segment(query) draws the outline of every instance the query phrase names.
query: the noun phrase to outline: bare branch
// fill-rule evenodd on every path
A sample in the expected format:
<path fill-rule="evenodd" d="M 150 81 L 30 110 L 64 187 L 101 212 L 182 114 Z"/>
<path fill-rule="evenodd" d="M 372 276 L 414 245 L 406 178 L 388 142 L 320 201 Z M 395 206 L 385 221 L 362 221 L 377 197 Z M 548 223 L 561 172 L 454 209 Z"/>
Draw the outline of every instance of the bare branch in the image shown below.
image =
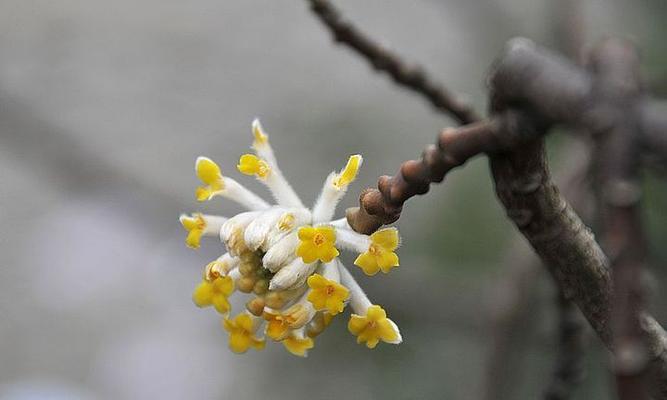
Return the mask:
<path fill-rule="evenodd" d="M 636 300 L 640 291 L 639 274 L 643 256 L 642 246 L 634 242 L 642 238 L 631 190 L 614 191 L 624 205 L 612 202 L 613 225 L 617 244 L 612 249 L 622 250 L 621 254 L 612 253 L 613 263 L 624 269 L 619 296 L 613 296 L 607 260 L 592 235 L 566 203 L 560 197 L 556 188 L 549 180 L 540 137 L 546 133 L 544 124 L 565 123 L 587 129 L 605 137 L 602 141 L 607 159 L 610 177 L 623 177 L 621 188 L 633 189 L 624 183 L 636 176 L 636 146 L 627 142 L 626 133 L 636 131 L 640 114 L 635 109 L 641 98 L 633 80 L 634 68 L 624 68 L 620 58 L 625 57 L 622 49 L 613 48 L 613 60 L 607 65 L 598 65 L 595 78 L 576 68 L 563 59 L 524 41 L 513 43 L 502 57 L 491 78 L 494 112 L 506 113 L 513 110 L 519 115 L 515 124 L 505 126 L 525 139 L 527 143 L 503 154 L 491 156 L 491 163 L 498 194 L 508 213 L 559 282 L 566 296 L 577 304 L 599 336 L 622 359 L 626 351 L 613 339 L 617 334 L 634 345 L 628 353 L 637 357 L 634 372 L 619 372 L 621 395 L 642 399 L 644 389 L 640 381 L 642 366 L 650 360 L 653 397 L 667 399 L 667 367 L 664 363 L 666 333 L 651 318 L 641 313 L 641 302 Z M 621 318 L 611 318 L 612 300 L 614 309 L 622 302 Z M 647 355 L 642 349 L 644 337 L 650 344 Z M 521 84 L 517 77 L 526 74 Z"/>
<path fill-rule="evenodd" d="M 365 233 L 372 233 L 382 225 L 391 223 L 397 220 L 400 216 L 403 203 L 413 195 L 428 193 L 430 182 L 441 182 L 449 171 L 463 164 L 470 158 L 481 153 L 496 151 L 500 145 L 495 134 L 497 127 L 496 121 L 484 121 L 453 129 L 447 129 L 441 132 L 438 137 L 437 144 L 427 147 L 419 160 L 410 160 L 401 165 L 398 172 L 392 177 L 384 176 L 379 179 L 378 189 L 365 189 L 360 196 L 360 207 L 347 209 L 347 219 L 350 225 L 355 231 Z"/>
<path fill-rule="evenodd" d="M 337 9 L 327 0 L 308 0 L 314 13 L 331 32 L 336 42 L 346 45 L 354 50 L 369 62 L 376 70 L 386 72 L 399 85 L 407 88 L 423 96 L 439 111 L 450 115 L 460 123 L 467 124 L 480 119 L 472 108 L 456 98 L 442 85 L 434 81 L 424 69 L 415 65 L 409 65 L 396 54 L 383 47 L 363 33 L 350 22 L 345 20 Z"/>
<path fill-rule="evenodd" d="M 512 346 L 525 328 L 522 323 L 535 296 L 534 291 L 542 264 L 534 254 L 527 254 L 519 249 L 518 242 L 508 250 L 506 261 L 502 264 L 510 266 L 509 270 L 503 272 L 502 277 L 492 288 L 492 311 L 491 315 L 493 338 L 486 369 L 485 399 L 492 400 L 512 398 L 507 389 L 515 386 L 509 373 L 507 364 L 517 352 Z M 555 179 L 563 189 L 563 193 L 584 220 L 590 220 L 593 213 L 593 204 L 590 187 L 587 177 L 590 171 L 590 147 L 582 140 L 575 140 L 562 150 L 567 157 Z M 574 344 L 583 339 L 584 331 L 571 332 L 571 307 L 563 313 L 560 294 L 557 298 L 559 311 L 558 330 L 559 340 L 556 359 L 550 386 L 554 395 L 573 392 L 580 380 L 567 378 L 581 375 L 581 366 L 575 361 L 583 358 L 583 349 Z M 581 323 L 582 319 L 580 315 L 578 319 Z"/>

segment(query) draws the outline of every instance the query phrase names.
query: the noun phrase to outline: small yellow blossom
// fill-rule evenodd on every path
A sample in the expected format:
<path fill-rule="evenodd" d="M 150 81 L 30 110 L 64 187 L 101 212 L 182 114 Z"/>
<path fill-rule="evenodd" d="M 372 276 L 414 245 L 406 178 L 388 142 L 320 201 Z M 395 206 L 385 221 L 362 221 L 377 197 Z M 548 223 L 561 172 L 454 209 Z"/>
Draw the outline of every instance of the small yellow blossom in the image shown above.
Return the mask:
<path fill-rule="evenodd" d="M 265 312 L 263 316 L 267 323 L 265 334 L 270 338 L 277 341 L 282 340 L 286 337 L 289 329 L 289 324 L 286 317 L 280 314 L 276 314 Z"/>
<path fill-rule="evenodd" d="M 183 227 L 188 231 L 188 235 L 186 238 L 186 245 L 191 248 L 195 249 L 200 247 L 200 239 L 203 234 L 206 227 L 206 222 L 202 214 L 197 213 L 190 217 L 183 215 L 180 217 L 180 221 Z"/>
<path fill-rule="evenodd" d="M 306 324 L 310 320 L 308 310 L 303 304 L 296 304 L 284 312 L 275 314 L 268 312 L 264 312 L 264 319 L 268 321 L 265 334 L 272 339 L 278 341 L 284 339 L 288 333 L 290 329 L 297 329 Z"/>
<path fill-rule="evenodd" d="M 198 177 L 205 185 L 203 186 L 197 187 L 195 194 L 198 201 L 205 201 L 210 199 L 224 190 L 225 186 L 223 177 L 219 166 L 211 160 L 205 157 L 199 157 L 196 162 L 196 173 Z"/>
<path fill-rule="evenodd" d="M 234 284 L 232 278 L 228 276 L 219 276 L 212 280 L 205 279 L 196 287 L 192 297 L 195 304 L 199 307 L 205 307 L 213 305 L 216 310 L 222 314 L 227 314 L 230 309 L 230 303 L 228 302 L 228 298 L 232 293 L 234 289 Z"/>
<path fill-rule="evenodd" d="M 254 155 L 250 154 L 245 154 L 240 157 L 237 167 L 240 172 L 246 175 L 254 175 L 262 179 L 266 178 L 270 174 L 271 170 L 267 162 Z"/>
<path fill-rule="evenodd" d="M 328 279 L 318 274 L 313 274 L 308 278 L 307 283 L 311 290 L 307 297 L 308 301 L 312 303 L 315 310 L 327 310 L 330 315 L 334 315 L 342 312 L 349 295 L 348 289 L 336 282 Z"/>
<path fill-rule="evenodd" d="M 230 335 L 229 342 L 229 346 L 231 350 L 237 353 L 244 353 L 251 347 L 259 350 L 263 349 L 265 345 L 265 341 L 256 337 L 255 335 L 254 322 L 251 316 L 247 313 L 241 313 L 231 320 L 226 317 L 223 321 L 223 327 Z"/>
<path fill-rule="evenodd" d="M 286 339 L 282 341 L 282 343 L 288 351 L 292 354 L 297 356 L 304 357 L 307 355 L 307 350 L 314 347 L 314 343 L 313 339 L 309 337 L 301 338 L 294 335 L 289 335 Z"/>
<path fill-rule="evenodd" d="M 347 164 L 339 174 L 333 179 L 333 184 L 336 188 L 340 189 L 348 185 L 355 180 L 362 163 L 362 159 L 361 155 L 352 155 L 348 160 Z"/>
<path fill-rule="evenodd" d="M 390 320 L 386 316 L 386 311 L 377 305 L 372 305 L 368 308 L 365 316 L 352 314 L 348 324 L 348 328 L 351 333 L 357 337 L 357 343 L 361 343 L 366 342 L 366 346 L 371 349 L 375 347 L 380 340 L 390 343 L 395 342 L 400 338 Z"/>
<path fill-rule="evenodd" d="M 386 274 L 393 268 L 399 265 L 399 259 L 395 251 L 399 244 L 399 238 L 397 228 L 385 228 L 374 233 L 370 236 L 371 242 L 368 250 L 357 257 L 353 263 L 361 268 L 365 274 L 371 276 L 376 274 L 380 270 Z"/>
<path fill-rule="evenodd" d="M 330 226 L 320 226 L 316 227 L 308 226 L 302 226 L 298 232 L 298 236 L 300 243 L 296 251 L 296 255 L 302 258 L 304 263 L 309 264 L 319 260 L 323 262 L 329 262 L 339 255 L 339 251 L 335 247 L 336 234 L 334 228 Z"/>

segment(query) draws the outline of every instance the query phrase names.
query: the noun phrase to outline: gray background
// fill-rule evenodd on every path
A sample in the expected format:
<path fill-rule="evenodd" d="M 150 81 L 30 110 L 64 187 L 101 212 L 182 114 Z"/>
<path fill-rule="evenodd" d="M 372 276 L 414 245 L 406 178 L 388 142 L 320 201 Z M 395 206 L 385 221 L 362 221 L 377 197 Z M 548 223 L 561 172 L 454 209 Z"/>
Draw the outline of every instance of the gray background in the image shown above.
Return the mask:
<path fill-rule="evenodd" d="M 404 345 L 380 345 L 373 352 L 356 344 L 341 317 L 320 337 L 307 360 L 293 357 L 271 342 L 263 352 L 236 356 L 227 350 L 226 336 L 214 311 L 196 309 L 189 298 L 204 265 L 224 249 L 210 239 L 195 253 L 183 245 L 185 235 L 177 220 L 179 213 L 201 209 L 231 216 L 240 209 L 220 199 L 202 207 L 194 201 L 194 159 L 202 153 L 216 159 L 230 176 L 237 176 L 234 165 L 251 141 L 249 125 L 254 116 L 262 117 L 284 171 L 306 203 L 313 202 L 327 173 L 342 166 L 348 155 L 358 152 L 365 156 L 363 171 L 339 210 L 354 205 L 360 188 L 373 185 L 378 175 L 394 172 L 401 160 L 415 157 L 449 121 L 416 96 L 396 88 L 348 50 L 333 45 L 327 32 L 312 18 L 304 1 L 235 0 L 162 1 L 0 0 L 0 399 L 339 399 L 477 399 L 481 395 L 489 346 L 494 284 L 506 276 L 516 255 L 526 251 L 496 202 L 484 159 L 474 160 L 424 197 L 410 200 L 398 225 L 402 233 L 401 266 L 390 274 L 368 278 L 356 274 L 374 301 L 383 305 L 402 329 Z M 484 75 L 506 40 L 519 34 L 556 48 L 566 48 L 561 2 L 522 0 L 367 0 L 335 2 L 351 18 L 387 46 L 424 65 L 450 88 L 484 110 Z M 621 1 L 585 0 L 578 7 L 586 47 L 608 34 L 627 35 L 642 46 L 648 83 L 655 91 L 665 93 L 667 8 L 661 0 Z M 548 378 L 554 351 L 553 287 L 543 272 L 535 281 L 528 318 L 514 336 L 518 344 L 500 374 L 508 375 L 503 388 L 513 398 L 537 398 Z M 664 264 L 665 219 L 657 209 L 667 198 L 662 181 L 647 175 L 646 215 L 657 267 Z M 587 355 L 589 370 L 577 399 L 608 398 L 607 355 L 595 339 L 590 339 Z M 549 142 L 555 171 L 572 155 L 558 151 L 571 141 L 562 135 Z M 656 314 L 665 321 L 664 303 L 656 296 Z M 239 179 L 265 195 L 265 190 L 249 179 Z M 659 293 L 661 277 L 654 282 Z"/>

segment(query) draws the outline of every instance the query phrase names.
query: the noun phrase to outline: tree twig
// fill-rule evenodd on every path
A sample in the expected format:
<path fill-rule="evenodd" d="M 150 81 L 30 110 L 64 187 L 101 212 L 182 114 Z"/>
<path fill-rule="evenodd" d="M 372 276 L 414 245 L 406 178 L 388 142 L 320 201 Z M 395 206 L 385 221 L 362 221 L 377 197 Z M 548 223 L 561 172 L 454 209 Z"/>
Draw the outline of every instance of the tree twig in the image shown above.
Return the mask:
<path fill-rule="evenodd" d="M 462 124 L 467 124 L 480 119 L 472 108 L 455 97 L 442 85 L 436 82 L 422 67 L 408 64 L 399 57 L 370 38 L 351 23 L 343 18 L 340 12 L 327 0 L 308 0 L 314 13 L 331 32 L 336 42 L 346 45 L 357 52 L 371 64 L 374 69 L 385 72 L 399 85 L 407 88 L 423 96 L 439 111 L 450 115 Z"/>
<path fill-rule="evenodd" d="M 488 120 L 475 123 L 455 129 L 446 129 L 439 134 L 436 144 L 426 148 L 420 160 L 412 160 L 404 162 L 394 177 L 382 176 L 378 182 L 378 189 L 365 189 L 360 196 L 360 207 L 348 209 L 347 214 L 348 223 L 355 231 L 363 233 L 372 233 L 382 225 L 394 222 L 399 218 L 404 201 L 415 195 L 427 193 L 431 182 L 441 182 L 449 171 L 463 164 L 472 157 L 479 154 L 497 150 L 501 144 L 497 140 L 495 133 L 497 129 L 495 120 Z"/>

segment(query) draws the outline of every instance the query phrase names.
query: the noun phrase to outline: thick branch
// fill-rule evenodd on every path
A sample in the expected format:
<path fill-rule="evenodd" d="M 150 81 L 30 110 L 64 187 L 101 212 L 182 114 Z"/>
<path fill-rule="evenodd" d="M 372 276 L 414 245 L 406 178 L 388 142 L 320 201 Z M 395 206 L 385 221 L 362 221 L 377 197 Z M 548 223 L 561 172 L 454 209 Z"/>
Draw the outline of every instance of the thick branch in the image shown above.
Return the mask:
<path fill-rule="evenodd" d="M 491 163 L 498 195 L 513 220 L 557 279 L 565 295 L 577 304 L 599 336 L 610 348 L 614 349 L 611 319 L 612 286 L 606 258 L 592 235 L 561 197 L 549 178 L 540 137 L 545 134 L 544 124 L 565 123 L 584 128 L 599 134 L 612 132 L 616 129 L 631 130 L 637 125 L 625 125 L 614 119 L 609 120 L 609 115 L 623 115 L 616 107 L 610 114 L 609 105 L 602 100 L 599 82 L 595 83 L 583 72 L 529 43 L 519 41 L 513 43 L 498 63 L 491 78 L 494 112 L 503 114 L 513 110 L 525 117 L 514 126 L 505 126 L 510 130 L 518 130 L 511 135 L 522 137 L 527 143 L 502 154 L 491 156 Z M 667 398 L 667 379 L 664 352 L 665 332 L 649 317 L 641 316 L 634 305 L 623 317 L 640 318 L 634 325 L 651 344 L 649 356 L 652 362 L 653 379 L 652 394 L 659 399 Z M 615 59 L 610 70 L 624 77 L 618 81 L 629 91 L 632 87 L 626 73 L 619 69 Z M 635 217 L 625 212 L 618 214 L 622 225 L 636 223 Z M 619 89 L 608 83 L 604 86 L 612 97 L 617 97 Z M 517 76 L 525 75 L 523 81 L 530 80 L 530 84 L 520 85 Z M 549 98 L 547 107 L 539 98 L 540 93 Z M 618 160 L 613 153 L 609 162 L 623 163 L 628 161 Z M 633 110 L 624 104 L 632 120 Z M 615 141 L 613 133 L 608 140 Z M 624 171 L 625 167 L 613 166 Z M 633 228 L 630 233 L 638 231 Z"/>
<path fill-rule="evenodd" d="M 308 0 L 314 13 L 331 32 L 337 42 L 348 46 L 365 58 L 376 70 L 386 72 L 399 85 L 407 88 L 423 96 L 439 111 L 452 116 L 459 122 L 465 124 L 473 122 L 480 119 L 471 107 L 457 99 L 440 84 L 434 81 L 423 68 L 413 65 L 409 65 L 398 56 L 371 39 L 358 29 L 350 22 L 345 20 L 337 9 L 327 0 Z"/>

